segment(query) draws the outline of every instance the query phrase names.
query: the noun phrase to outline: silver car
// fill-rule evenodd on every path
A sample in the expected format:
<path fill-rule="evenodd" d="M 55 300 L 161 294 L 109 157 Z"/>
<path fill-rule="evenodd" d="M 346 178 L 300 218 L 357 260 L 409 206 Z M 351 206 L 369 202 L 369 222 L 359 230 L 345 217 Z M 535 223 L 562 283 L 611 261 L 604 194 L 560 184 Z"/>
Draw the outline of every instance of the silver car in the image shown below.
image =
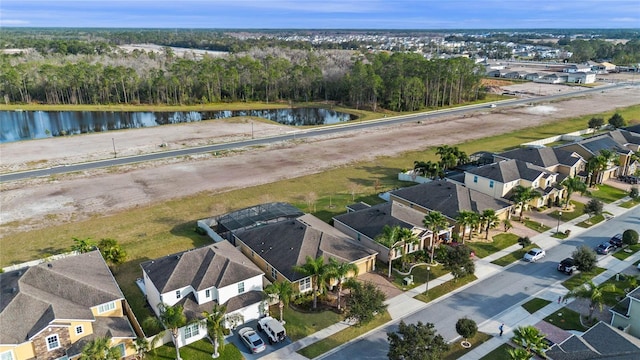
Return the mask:
<path fill-rule="evenodd" d="M 244 327 L 238 331 L 240 337 L 252 353 L 260 353 L 266 349 L 266 345 L 262 339 L 252 328 L 248 327 Z"/>
<path fill-rule="evenodd" d="M 526 261 L 530 262 L 534 262 L 542 258 L 546 255 L 545 251 L 539 248 L 533 248 L 526 253 L 523 258 Z"/>

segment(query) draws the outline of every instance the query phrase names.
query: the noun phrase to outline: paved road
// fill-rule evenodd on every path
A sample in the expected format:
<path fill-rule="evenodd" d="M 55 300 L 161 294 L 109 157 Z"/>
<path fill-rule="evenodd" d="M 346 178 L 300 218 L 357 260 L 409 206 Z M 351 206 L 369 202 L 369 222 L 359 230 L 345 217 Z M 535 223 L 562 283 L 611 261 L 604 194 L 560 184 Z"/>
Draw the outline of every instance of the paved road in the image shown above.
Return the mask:
<path fill-rule="evenodd" d="M 458 336 L 455 330 L 455 324 L 459 318 L 466 316 L 480 324 L 487 320 L 494 318 L 500 322 L 500 314 L 525 299 L 547 288 L 554 283 L 565 280 L 567 276 L 557 271 L 556 266 L 560 260 L 570 255 L 576 246 L 584 244 L 593 247 L 624 229 L 640 229 L 640 208 L 636 208 L 593 229 L 547 250 L 547 256 L 537 263 L 528 263 L 520 262 L 497 274 L 479 282 L 464 290 L 403 319 L 406 323 L 429 322 L 434 324 L 438 332 L 449 342 Z M 386 332 L 397 330 L 397 324 L 393 323 L 373 332 L 365 337 L 342 348 L 338 351 L 323 358 L 334 360 L 351 360 L 356 353 L 358 359 L 387 359 L 388 345 Z"/>
<path fill-rule="evenodd" d="M 452 109 L 446 109 L 416 114 L 406 115 L 372 121 L 348 123 L 305 130 L 295 130 L 283 135 L 235 142 L 154 153 L 149 154 L 90 162 L 22 172 L 0 174 L 0 183 L 5 182 L 32 178 L 94 169 L 183 156 L 188 155 L 262 145 L 271 143 L 339 133 L 343 132 L 397 124 L 408 122 L 424 121 L 445 115 L 460 115 L 488 107 L 487 103 L 464 106 Z M 556 95 L 546 96 L 533 99 L 513 99 L 496 102 L 496 108 L 518 105 L 536 102 L 545 102 L 561 98 L 580 96 L 586 93 L 598 92 L 605 88 L 610 88 L 624 84 L 616 84 L 602 87 L 594 88 L 572 93 L 560 93 Z"/>

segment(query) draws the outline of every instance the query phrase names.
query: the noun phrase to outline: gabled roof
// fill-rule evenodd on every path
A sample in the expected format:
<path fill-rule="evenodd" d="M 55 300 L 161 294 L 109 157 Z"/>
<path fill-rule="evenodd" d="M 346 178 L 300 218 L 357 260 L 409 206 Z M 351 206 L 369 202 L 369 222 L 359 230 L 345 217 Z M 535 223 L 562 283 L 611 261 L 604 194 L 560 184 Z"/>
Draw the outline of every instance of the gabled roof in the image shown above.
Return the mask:
<path fill-rule="evenodd" d="M 21 344 L 44 329 L 55 319 L 76 320 L 95 320 L 90 308 L 103 304 L 125 298 L 98 250 L 75 256 L 71 256 L 31 267 L 0 274 L 0 330 L 0 344 Z"/>
<path fill-rule="evenodd" d="M 556 360 L 576 360 L 599 359 L 617 360 L 636 359 L 640 358 L 640 339 L 637 339 L 626 333 L 619 331 L 605 323 L 599 322 L 580 336 L 573 335 L 563 342 L 552 346 L 545 354 L 549 359 Z"/>
<path fill-rule="evenodd" d="M 451 219 L 455 219 L 460 211 L 471 211 L 480 213 L 487 209 L 501 210 L 510 206 L 510 204 L 459 184 L 443 180 L 438 180 L 401 189 L 391 192 L 392 195 L 418 205 L 431 211 L 439 211 L 444 215 Z"/>
<path fill-rule="evenodd" d="M 194 293 L 190 293 L 185 297 L 184 297 L 177 304 L 182 305 L 184 313 L 188 320 L 189 321 L 203 319 L 202 313 L 206 311 L 210 313 L 212 311 L 214 302 L 208 302 L 199 304 L 195 298 Z M 261 291 L 248 291 L 230 298 L 224 305 L 226 306 L 226 312 L 229 313 L 243 308 L 253 304 L 261 302 L 263 298 Z"/>
<path fill-rule="evenodd" d="M 608 133 L 595 136 L 573 143 L 565 145 L 560 145 L 556 147 L 563 150 L 564 147 L 571 146 L 576 144 L 587 150 L 591 154 L 595 156 L 599 154 L 601 150 L 609 150 L 625 154 L 631 152 L 624 145 L 620 144 L 612 137 Z"/>
<path fill-rule="evenodd" d="M 316 258 L 321 255 L 327 263 L 330 257 L 340 262 L 353 262 L 375 254 L 375 251 L 368 249 L 353 241 L 350 237 L 322 221 L 308 214 L 295 219 L 282 221 L 236 232 L 234 235 L 290 281 L 296 281 L 306 277 L 292 270 L 295 265 L 303 265 L 306 261 L 306 257 Z"/>
<path fill-rule="evenodd" d="M 636 135 L 640 135 L 640 124 L 635 124 L 637 125 L 628 126 L 624 128 L 626 130 L 630 132 L 635 134 Z"/>
<path fill-rule="evenodd" d="M 211 245 L 174 254 L 142 263 L 141 266 L 160 293 L 164 293 L 190 286 L 197 291 L 213 287 L 220 288 L 263 274 L 261 270 L 232 245 L 227 241 L 222 241 Z"/>
<path fill-rule="evenodd" d="M 530 181 L 534 181 L 544 174 L 553 174 L 544 168 L 525 161 L 510 159 L 512 160 L 506 160 L 468 170 L 467 172 L 471 174 L 480 176 L 488 179 L 497 181 L 502 183 L 506 183 L 522 179 Z"/>
<path fill-rule="evenodd" d="M 423 227 L 422 222 L 426 214 L 394 202 L 386 202 L 386 203 L 375 205 L 368 208 L 339 215 L 334 217 L 334 221 L 338 221 L 366 236 L 373 239 L 382 233 L 385 226 L 393 227 L 398 226 L 409 229 L 416 227 Z"/>
<path fill-rule="evenodd" d="M 501 153 L 497 155 L 507 159 L 513 159 L 528 162 L 535 165 L 546 168 L 558 165 L 562 165 L 571 167 L 584 160 L 577 153 L 555 148 L 543 147 L 539 148 L 535 147 L 527 147 L 510 150 Z"/>
<path fill-rule="evenodd" d="M 628 144 L 640 145 L 640 135 L 626 130 L 620 129 L 615 129 L 617 130 L 610 131 L 606 134 L 609 136 L 616 142 L 620 145 L 625 146 Z"/>

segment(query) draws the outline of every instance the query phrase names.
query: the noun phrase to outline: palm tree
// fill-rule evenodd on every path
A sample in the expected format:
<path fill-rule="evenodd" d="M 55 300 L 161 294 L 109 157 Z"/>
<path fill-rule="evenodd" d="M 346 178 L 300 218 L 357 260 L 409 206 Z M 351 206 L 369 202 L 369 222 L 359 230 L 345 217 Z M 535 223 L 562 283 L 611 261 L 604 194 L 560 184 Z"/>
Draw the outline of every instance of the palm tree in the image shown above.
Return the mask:
<path fill-rule="evenodd" d="M 146 354 L 150 349 L 150 345 L 147 339 L 143 337 L 139 337 L 134 340 L 134 341 L 130 346 L 135 350 L 137 355 L 139 359 L 144 359 L 146 355 Z"/>
<path fill-rule="evenodd" d="M 73 239 L 74 243 L 75 244 L 71 246 L 71 251 L 76 251 L 80 253 L 85 253 L 93 250 L 96 249 L 96 243 L 90 238 L 83 239 L 79 239 L 74 237 Z"/>
<path fill-rule="evenodd" d="M 220 355 L 218 351 L 219 349 L 224 347 L 224 322 L 226 310 L 226 306 L 224 305 L 214 304 L 211 313 L 204 311 L 202 314 L 206 322 L 207 330 L 207 334 L 209 338 L 212 342 L 214 349 L 212 356 L 213 358 L 217 358 Z"/>
<path fill-rule="evenodd" d="M 105 261 L 113 266 L 117 266 L 125 262 L 127 255 L 126 253 L 118 243 L 116 240 L 107 238 L 108 239 L 102 239 L 98 245 L 98 246 Z"/>
<path fill-rule="evenodd" d="M 424 162 L 420 161 L 414 161 L 414 172 L 419 175 L 421 175 L 435 179 L 441 172 L 439 164 L 431 161 Z"/>
<path fill-rule="evenodd" d="M 311 276 L 313 291 L 313 308 L 316 309 L 317 307 L 317 299 L 318 291 L 323 291 L 325 286 L 324 284 L 327 267 L 322 256 L 319 256 L 315 259 L 307 255 L 305 264 L 301 266 L 296 265 L 293 268 L 294 271 L 307 276 Z"/>
<path fill-rule="evenodd" d="M 604 291 L 615 291 L 616 289 L 615 284 L 602 284 L 598 286 L 595 285 L 591 279 L 581 286 L 577 287 L 570 291 L 565 295 L 565 299 L 572 298 L 579 298 L 589 300 L 589 309 L 588 318 L 591 318 L 594 311 L 597 306 L 601 312 L 604 304 Z"/>
<path fill-rule="evenodd" d="M 79 359 L 82 360 L 120 360 L 120 350 L 116 347 L 110 347 L 111 339 L 107 337 L 98 337 L 86 343 L 82 350 L 82 353 Z"/>
<path fill-rule="evenodd" d="M 280 318 L 280 322 L 283 323 L 283 311 L 284 307 L 288 306 L 290 300 L 293 295 L 293 288 L 290 282 L 285 280 L 272 283 L 265 287 L 265 292 L 269 295 L 274 295 L 278 297 L 279 302 Z"/>
<path fill-rule="evenodd" d="M 334 259 L 335 258 L 330 258 L 329 270 L 328 272 L 330 277 L 335 278 L 337 281 L 338 292 L 337 305 L 337 309 L 340 310 L 341 308 L 341 294 L 344 283 L 348 275 L 357 276 L 359 271 L 358 266 L 352 263 L 345 262 L 341 263 Z"/>
<path fill-rule="evenodd" d="M 548 346 L 544 339 L 546 335 L 542 333 L 538 329 L 533 326 L 519 326 L 514 332 L 514 336 L 512 339 L 513 342 L 522 347 L 523 347 L 530 356 L 534 353 L 540 353 L 548 347 Z"/>
<path fill-rule="evenodd" d="M 184 313 L 183 306 L 179 305 L 170 306 L 164 303 L 158 304 L 158 309 L 160 313 L 158 317 L 150 317 L 145 320 L 145 326 L 164 328 L 154 339 L 151 347 L 154 348 L 153 344 L 164 336 L 165 331 L 170 331 L 176 351 L 176 359 L 181 360 L 179 349 L 180 346 L 179 341 L 179 329 L 187 324 L 187 319 Z"/>
<path fill-rule="evenodd" d="M 572 193 L 577 191 L 583 194 L 587 191 L 587 186 L 580 178 L 576 177 L 571 177 L 564 179 L 560 184 L 565 187 L 567 192 L 565 205 L 568 205 L 571 197 Z"/>
<path fill-rule="evenodd" d="M 507 350 L 509 355 L 510 359 L 515 360 L 529 360 L 531 359 L 531 355 L 525 349 L 521 348 L 510 348 Z"/>
<path fill-rule="evenodd" d="M 532 200 L 541 197 L 540 193 L 535 190 L 531 187 L 525 187 L 517 184 L 513 191 L 513 198 L 515 202 L 519 204 L 521 208 L 520 215 L 520 220 L 522 221 L 524 211 L 526 204 Z"/>
<path fill-rule="evenodd" d="M 385 225 L 382 234 L 376 237 L 376 241 L 389 249 L 388 256 L 388 277 L 391 277 L 392 262 L 394 254 L 396 253 L 397 249 L 403 249 L 407 242 L 414 242 L 417 240 L 410 229 L 404 228 L 397 225 L 392 227 Z"/>
<path fill-rule="evenodd" d="M 588 160 L 586 168 L 590 175 L 589 185 L 594 186 L 598 181 L 599 176 L 602 171 L 606 169 L 609 163 L 614 156 L 613 152 L 609 150 L 603 149 L 598 155 L 594 156 Z"/>
<path fill-rule="evenodd" d="M 430 259 L 431 263 L 433 263 L 435 247 L 435 243 L 437 239 L 439 232 L 443 230 L 448 229 L 450 225 L 446 218 L 441 212 L 437 211 L 431 211 L 425 216 L 423 220 L 423 224 L 426 228 L 432 232 L 431 250 Z"/>
<path fill-rule="evenodd" d="M 473 229 L 472 227 L 474 224 L 477 213 L 472 211 L 460 210 L 456 218 L 456 222 L 459 224 L 462 229 L 463 233 L 462 237 L 464 242 L 464 237 L 467 227 L 469 227 L 469 240 L 471 240 L 472 233 Z"/>
<path fill-rule="evenodd" d="M 488 239 L 489 230 L 498 226 L 500 220 L 493 209 L 485 209 L 481 215 L 480 214 L 481 221 L 484 225 L 485 231 L 485 239 Z"/>

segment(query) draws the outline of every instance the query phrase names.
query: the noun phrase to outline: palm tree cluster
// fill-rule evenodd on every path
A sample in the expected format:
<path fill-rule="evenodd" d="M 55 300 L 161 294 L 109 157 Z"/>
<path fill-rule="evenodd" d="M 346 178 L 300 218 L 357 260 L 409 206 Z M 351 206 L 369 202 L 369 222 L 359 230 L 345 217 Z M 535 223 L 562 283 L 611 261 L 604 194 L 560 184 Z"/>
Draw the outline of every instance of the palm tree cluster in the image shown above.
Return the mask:
<path fill-rule="evenodd" d="M 434 179 L 438 177 L 444 178 L 446 171 L 469 162 L 469 158 L 465 152 L 460 150 L 458 147 L 451 147 L 447 145 L 443 145 L 436 148 L 436 154 L 440 157 L 440 161 L 436 162 L 428 161 L 414 161 L 414 172 L 418 175 L 422 175 Z"/>
<path fill-rule="evenodd" d="M 317 309 L 317 301 L 318 295 L 326 292 L 328 281 L 335 280 L 338 287 L 337 309 L 341 309 L 340 301 L 342 289 L 346 282 L 347 277 L 353 277 L 357 276 L 359 271 L 356 264 L 344 262 L 342 263 L 333 258 L 329 258 L 329 263 L 325 263 L 323 257 L 319 256 L 315 259 L 307 255 L 305 264 L 294 267 L 294 271 L 307 276 L 311 276 L 313 300 L 313 309 Z M 280 316 L 282 322 L 282 309 L 288 302 L 291 296 L 288 289 L 282 289 L 288 287 L 277 282 L 268 287 L 268 292 L 272 294 L 277 294 L 279 298 L 281 311 Z"/>
<path fill-rule="evenodd" d="M 382 232 L 376 239 L 376 241 L 389 249 L 388 256 L 388 277 L 391 277 L 392 261 L 398 250 L 401 251 L 403 257 L 406 257 L 406 247 L 410 244 L 417 244 L 420 240 L 410 229 L 399 226 L 391 226 L 385 225 Z"/>
<path fill-rule="evenodd" d="M 612 150 L 602 149 L 597 155 L 590 158 L 587 162 L 586 169 L 589 174 L 589 178 L 588 183 L 590 187 L 594 186 L 596 184 L 600 181 L 600 176 L 603 171 L 608 168 L 610 162 L 615 159 L 615 154 Z"/>

